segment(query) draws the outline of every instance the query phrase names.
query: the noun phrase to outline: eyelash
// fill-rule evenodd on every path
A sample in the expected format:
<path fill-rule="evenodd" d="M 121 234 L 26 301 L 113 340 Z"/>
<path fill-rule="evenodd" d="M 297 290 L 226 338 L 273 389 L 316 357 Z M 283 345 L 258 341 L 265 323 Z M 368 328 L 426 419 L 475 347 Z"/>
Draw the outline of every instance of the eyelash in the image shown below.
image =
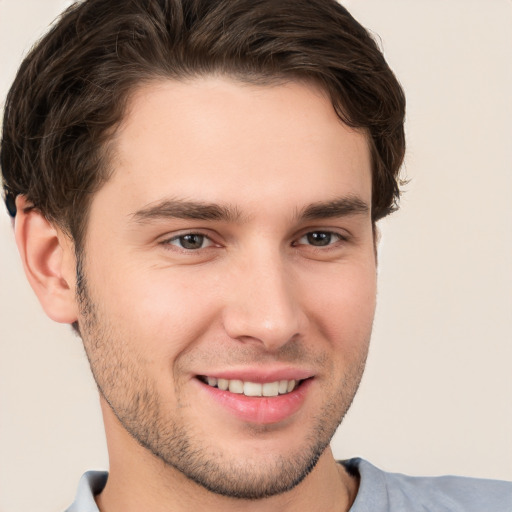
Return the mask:
<path fill-rule="evenodd" d="M 327 230 L 312 230 L 314 231 L 309 231 L 300 236 L 296 241 L 292 243 L 292 246 L 296 247 L 300 245 L 306 245 L 316 249 L 325 250 L 340 242 L 344 242 L 348 241 L 348 237 L 336 232 Z M 198 232 L 190 232 L 177 235 L 162 242 L 163 245 L 172 245 L 185 252 L 195 252 L 199 250 L 208 248 L 216 245 L 208 235 Z M 201 247 L 193 248 L 183 246 L 183 242 L 188 237 L 200 237 Z M 305 239 L 311 241 L 311 237 L 315 236 L 328 237 L 327 243 L 318 245 L 314 245 L 311 243 L 300 243 L 301 240 Z M 203 247 L 205 241 L 209 242 L 207 246 Z M 333 243 L 332 238 L 336 238 Z"/>

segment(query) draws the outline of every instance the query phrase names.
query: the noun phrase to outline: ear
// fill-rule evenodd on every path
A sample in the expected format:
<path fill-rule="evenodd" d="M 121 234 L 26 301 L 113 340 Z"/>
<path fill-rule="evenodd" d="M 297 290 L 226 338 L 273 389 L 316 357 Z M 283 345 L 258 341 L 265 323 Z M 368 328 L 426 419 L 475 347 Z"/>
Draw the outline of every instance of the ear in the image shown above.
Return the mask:
<path fill-rule="evenodd" d="M 31 208 L 24 196 L 18 196 L 16 200 L 17 212 L 15 220 L 15 238 L 27 278 L 47 315 L 57 322 L 70 324 L 76 321 L 78 316 L 78 306 L 75 297 L 75 263 L 74 246 L 71 240 L 59 229 L 51 224 L 40 212 Z"/>

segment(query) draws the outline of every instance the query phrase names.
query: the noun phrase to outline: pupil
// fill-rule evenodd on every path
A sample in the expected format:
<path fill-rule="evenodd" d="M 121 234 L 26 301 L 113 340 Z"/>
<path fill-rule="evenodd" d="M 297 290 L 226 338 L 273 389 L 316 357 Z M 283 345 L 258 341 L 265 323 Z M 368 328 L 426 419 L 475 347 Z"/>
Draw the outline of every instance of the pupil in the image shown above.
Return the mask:
<path fill-rule="evenodd" d="M 331 241 L 331 235 L 330 233 L 322 232 L 312 232 L 314 233 L 309 233 L 307 236 L 308 242 L 312 245 L 320 246 L 324 246 L 328 245 Z"/>
<path fill-rule="evenodd" d="M 203 235 L 193 234 L 188 234 L 190 235 L 185 235 L 181 237 L 181 244 L 183 248 L 188 249 L 199 249 L 203 245 L 204 237 Z"/>

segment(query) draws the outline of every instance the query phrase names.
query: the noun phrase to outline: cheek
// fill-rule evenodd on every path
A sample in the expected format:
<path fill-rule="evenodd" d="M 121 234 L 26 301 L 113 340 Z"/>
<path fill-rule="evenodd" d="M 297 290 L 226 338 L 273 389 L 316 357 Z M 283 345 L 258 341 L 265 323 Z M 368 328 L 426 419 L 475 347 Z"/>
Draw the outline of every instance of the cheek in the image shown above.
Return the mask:
<path fill-rule="evenodd" d="M 106 259 L 96 267 L 97 272 L 91 272 L 91 283 L 98 293 L 93 293 L 97 306 L 101 309 L 111 328 L 126 343 L 132 345 L 132 351 L 145 360 L 165 364 L 183 352 L 193 348 L 208 332 L 211 336 L 221 333 L 222 308 L 227 296 L 236 285 L 225 267 L 213 269 L 207 266 L 176 268 L 150 268 L 122 263 L 122 258 L 118 258 L 115 265 L 111 265 Z M 369 339 L 375 308 L 376 278 L 375 262 L 368 254 L 340 264 L 321 264 L 315 267 L 294 267 L 290 274 L 293 292 L 290 297 L 308 318 L 311 329 L 338 346 L 343 345 L 347 351 L 356 350 Z"/>
<path fill-rule="evenodd" d="M 161 270 L 148 269 L 147 271 L 131 272 L 117 277 L 111 276 L 108 282 L 103 282 L 101 287 L 102 293 L 101 305 L 114 330 L 121 332 L 130 340 L 134 341 L 140 354 L 157 359 L 158 355 L 170 355 L 184 350 L 192 340 L 196 339 L 212 324 L 215 313 L 214 304 L 218 303 L 210 287 L 189 275 L 185 278 L 186 273 L 172 272 L 168 270 Z"/>
<path fill-rule="evenodd" d="M 370 263 L 366 264 L 364 262 L 359 265 L 352 265 L 344 267 L 317 277 L 315 281 L 315 293 L 310 293 L 311 300 L 310 305 L 311 316 L 316 320 L 316 324 L 320 327 L 325 338 L 337 345 L 341 344 L 348 350 L 352 349 L 356 350 L 363 344 L 367 344 L 370 337 L 375 310 L 376 300 L 376 277 L 375 266 Z"/>

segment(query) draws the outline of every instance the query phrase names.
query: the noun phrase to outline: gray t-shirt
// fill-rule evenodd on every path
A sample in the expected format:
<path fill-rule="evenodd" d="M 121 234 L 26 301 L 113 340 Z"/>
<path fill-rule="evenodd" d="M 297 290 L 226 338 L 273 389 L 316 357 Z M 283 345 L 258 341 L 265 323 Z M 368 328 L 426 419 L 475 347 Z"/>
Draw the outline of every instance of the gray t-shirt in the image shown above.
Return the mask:
<path fill-rule="evenodd" d="M 512 512 L 512 482 L 451 476 L 433 477 L 413 477 L 395 473 L 384 472 L 363 459 L 357 458 L 341 462 L 350 474 L 360 476 L 360 487 L 355 501 L 349 512 Z M 108 474 L 100 471 L 89 471 L 83 475 L 79 483 L 76 499 L 66 512 L 99 512 L 93 496 L 102 491 L 106 483 Z"/>

